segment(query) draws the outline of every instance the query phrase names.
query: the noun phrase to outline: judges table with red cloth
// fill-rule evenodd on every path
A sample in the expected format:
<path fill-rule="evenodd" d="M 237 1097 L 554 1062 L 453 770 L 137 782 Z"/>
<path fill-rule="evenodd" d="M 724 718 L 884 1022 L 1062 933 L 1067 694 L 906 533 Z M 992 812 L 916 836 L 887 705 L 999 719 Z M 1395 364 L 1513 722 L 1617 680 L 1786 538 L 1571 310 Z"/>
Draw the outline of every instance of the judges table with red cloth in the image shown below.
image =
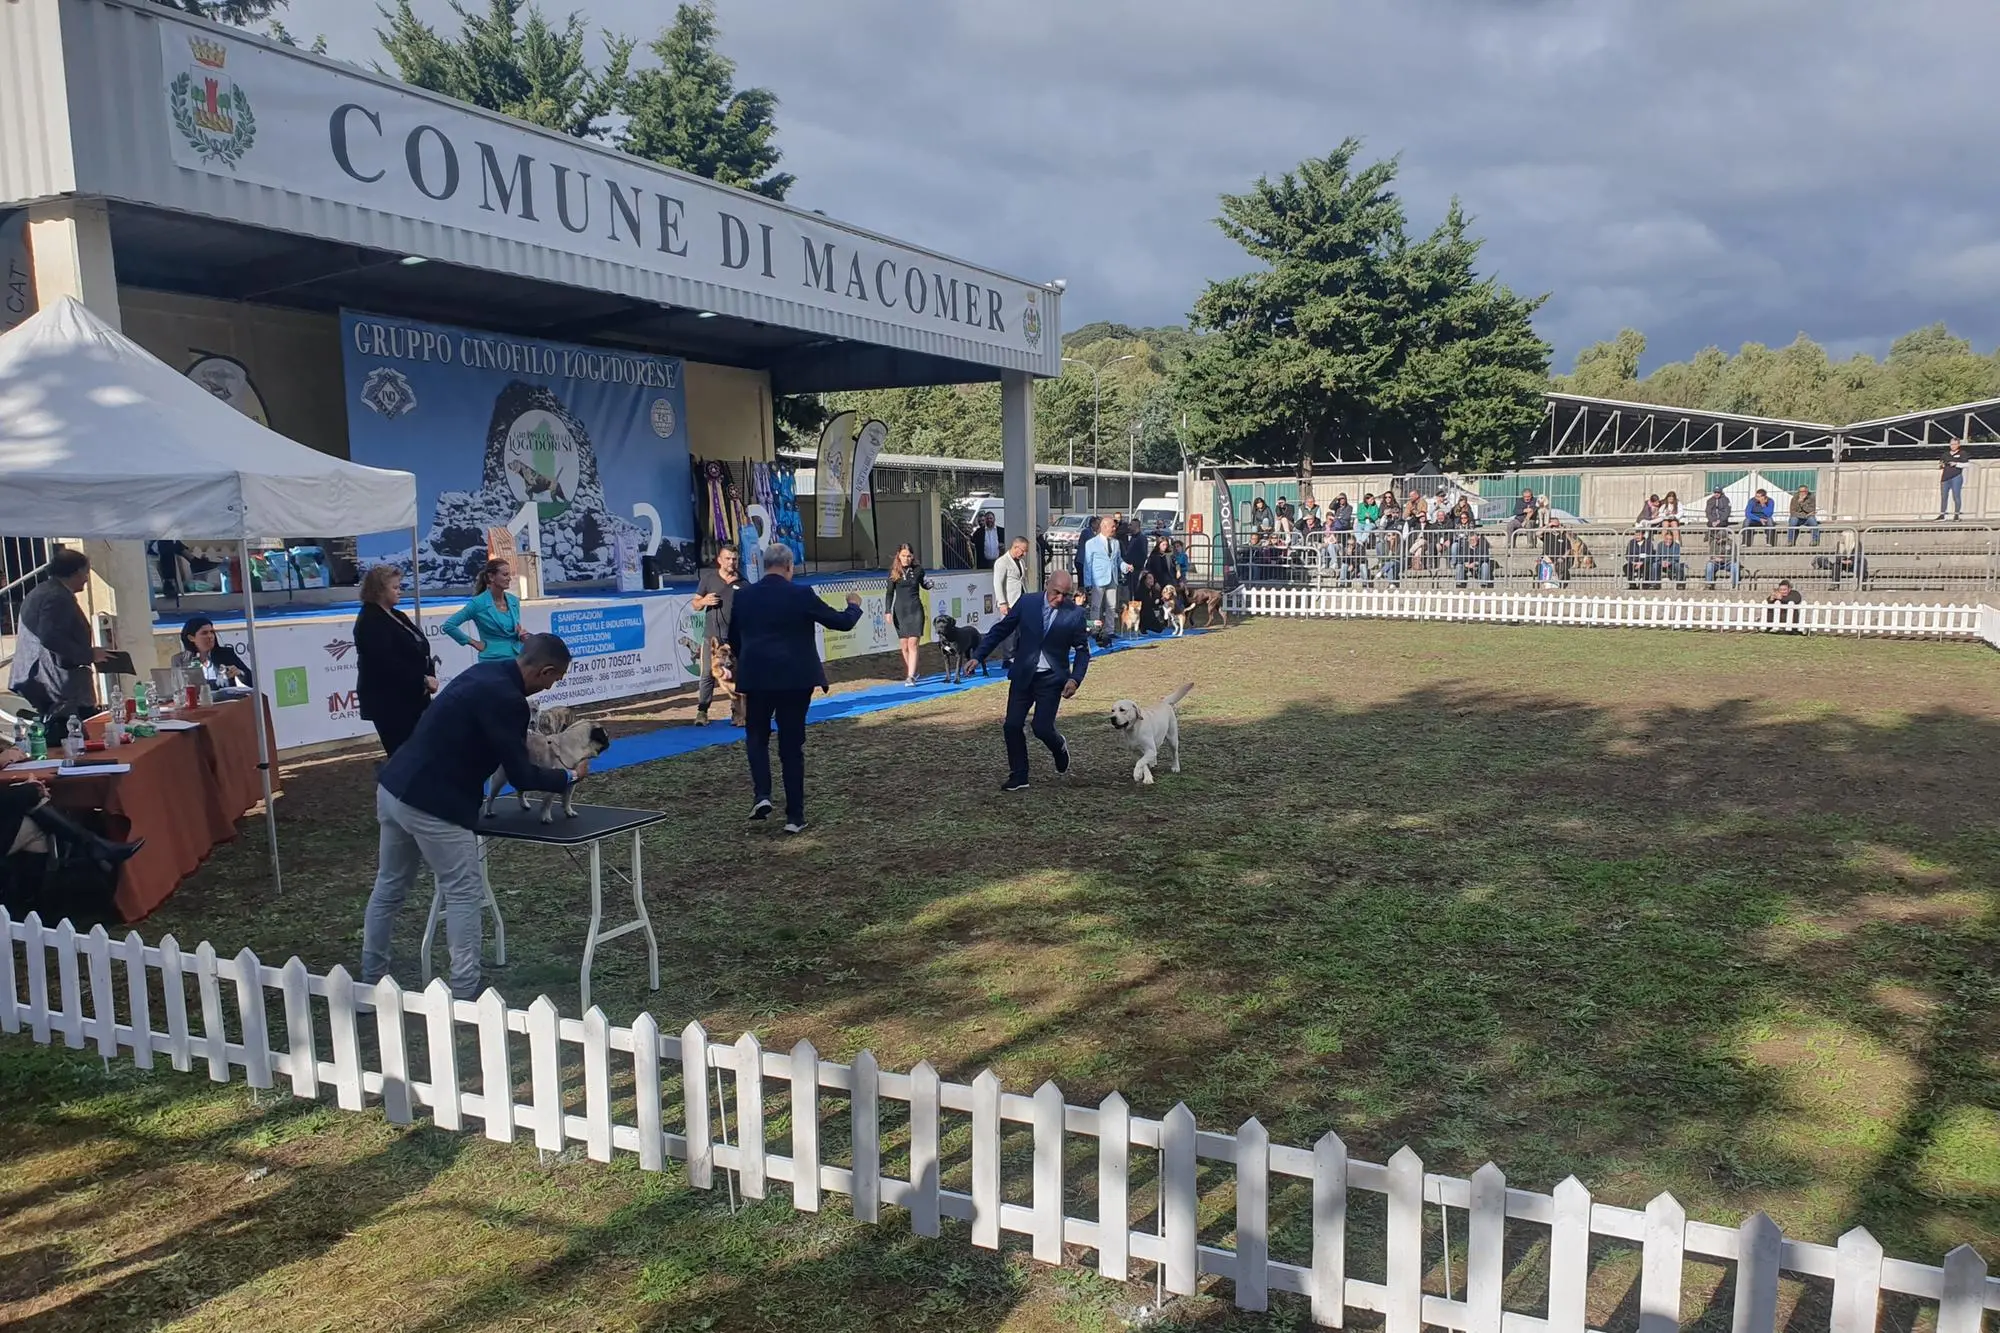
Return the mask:
<path fill-rule="evenodd" d="M 51 803 L 68 810 L 103 812 L 106 835 L 120 841 L 143 839 L 146 846 L 122 866 L 115 901 L 122 921 L 135 922 L 150 914 L 221 844 L 237 838 L 237 821 L 263 799 L 254 719 L 263 700 L 242 699 L 179 712 L 178 719 L 201 724 L 191 729 L 167 732 L 91 756 L 130 765 L 130 772 L 97 776 L 82 774 L 55 777 L 49 784 Z M 267 706 L 262 709 L 268 736 L 271 723 Z M 89 734 L 96 740 L 100 729 L 93 724 Z"/>

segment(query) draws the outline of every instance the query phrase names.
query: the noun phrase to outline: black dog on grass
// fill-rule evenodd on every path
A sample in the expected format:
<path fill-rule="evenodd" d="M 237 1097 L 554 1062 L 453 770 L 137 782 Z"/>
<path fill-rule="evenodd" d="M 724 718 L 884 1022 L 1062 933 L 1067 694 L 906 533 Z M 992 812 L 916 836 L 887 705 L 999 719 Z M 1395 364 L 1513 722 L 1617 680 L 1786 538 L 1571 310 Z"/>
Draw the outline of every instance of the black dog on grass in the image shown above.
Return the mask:
<path fill-rule="evenodd" d="M 933 624 L 936 638 L 941 648 L 945 666 L 946 683 L 957 683 L 966 677 L 972 655 L 976 650 L 981 638 L 980 632 L 972 627 L 960 627 L 953 616 L 941 614 L 934 617 Z M 979 668 L 983 677 L 988 674 L 986 663 L 982 662 Z"/>

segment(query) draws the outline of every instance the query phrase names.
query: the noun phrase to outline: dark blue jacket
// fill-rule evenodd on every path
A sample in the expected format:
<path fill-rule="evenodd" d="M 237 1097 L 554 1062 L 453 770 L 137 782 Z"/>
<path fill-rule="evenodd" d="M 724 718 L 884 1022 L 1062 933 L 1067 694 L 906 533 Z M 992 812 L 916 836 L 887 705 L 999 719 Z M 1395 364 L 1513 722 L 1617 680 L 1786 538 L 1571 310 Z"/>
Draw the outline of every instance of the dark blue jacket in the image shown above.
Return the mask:
<path fill-rule="evenodd" d="M 726 639 L 735 657 L 735 679 L 739 692 L 807 691 L 828 686 L 813 627 L 817 624 L 835 631 L 850 631 L 863 616 L 859 605 L 837 610 L 825 603 L 813 590 L 773 573 L 756 584 L 739 588 L 734 597 Z"/>
<path fill-rule="evenodd" d="M 982 663 L 993 649 L 1016 631 L 1021 636 L 1012 650 L 1010 681 L 1016 684 L 1030 683 L 1036 674 L 1040 658 L 1045 650 L 1059 672 L 1080 684 L 1087 670 L 1090 653 L 1086 610 L 1065 598 L 1044 638 L 1044 623 L 1047 603 L 1045 593 L 1023 597 L 1003 618 L 988 629 L 972 656 Z"/>
<path fill-rule="evenodd" d="M 571 784 L 566 771 L 540 768 L 530 762 L 525 745 L 530 721 L 528 696 L 516 661 L 481 661 L 457 675 L 427 708 L 412 735 L 382 769 L 378 783 L 393 796 L 416 809 L 466 829 L 475 828 L 486 782 L 499 769 L 517 791 L 566 791 Z"/>

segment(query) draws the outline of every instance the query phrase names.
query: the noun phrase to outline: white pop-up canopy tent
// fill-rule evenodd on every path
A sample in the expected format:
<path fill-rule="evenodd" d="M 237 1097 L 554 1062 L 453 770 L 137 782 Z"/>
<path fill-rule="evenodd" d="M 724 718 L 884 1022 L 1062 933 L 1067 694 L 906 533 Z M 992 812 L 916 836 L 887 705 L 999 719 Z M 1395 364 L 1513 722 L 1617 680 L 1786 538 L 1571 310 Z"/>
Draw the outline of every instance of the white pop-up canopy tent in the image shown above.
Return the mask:
<path fill-rule="evenodd" d="M 73 299 L 64 296 L 0 338 L 0 533 L 81 539 L 230 541 L 238 544 L 247 581 L 251 540 L 290 535 L 342 535 L 410 529 L 415 540 L 416 492 L 413 474 L 359 466 L 316 451 L 259 425 L 141 348 Z M 274 877 L 279 875 L 268 731 L 260 718 L 257 730 Z M 252 664 L 264 689 L 270 677 L 257 658 L 254 605 L 245 587 L 245 614 Z"/>

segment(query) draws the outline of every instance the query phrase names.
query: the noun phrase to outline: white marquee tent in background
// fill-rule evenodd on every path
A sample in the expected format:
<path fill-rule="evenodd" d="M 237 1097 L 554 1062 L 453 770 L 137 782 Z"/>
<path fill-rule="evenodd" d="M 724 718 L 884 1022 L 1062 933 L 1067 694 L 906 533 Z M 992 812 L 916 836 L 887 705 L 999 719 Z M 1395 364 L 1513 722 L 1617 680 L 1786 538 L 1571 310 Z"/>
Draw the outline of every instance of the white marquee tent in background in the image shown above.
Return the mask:
<path fill-rule="evenodd" d="M 66 296 L 0 337 L 0 533 L 73 539 L 230 541 L 238 545 L 246 572 L 252 540 L 413 530 L 417 521 L 416 483 L 411 473 L 369 468 L 331 457 L 265 428 L 149 353 Z M 257 726 L 274 879 L 279 872 L 268 731 Z M 245 613 L 253 671 L 257 669 L 255 610 L 246 588 Z M 258 671 L 260 688 L 270 688 L 269 672 Z"/>

